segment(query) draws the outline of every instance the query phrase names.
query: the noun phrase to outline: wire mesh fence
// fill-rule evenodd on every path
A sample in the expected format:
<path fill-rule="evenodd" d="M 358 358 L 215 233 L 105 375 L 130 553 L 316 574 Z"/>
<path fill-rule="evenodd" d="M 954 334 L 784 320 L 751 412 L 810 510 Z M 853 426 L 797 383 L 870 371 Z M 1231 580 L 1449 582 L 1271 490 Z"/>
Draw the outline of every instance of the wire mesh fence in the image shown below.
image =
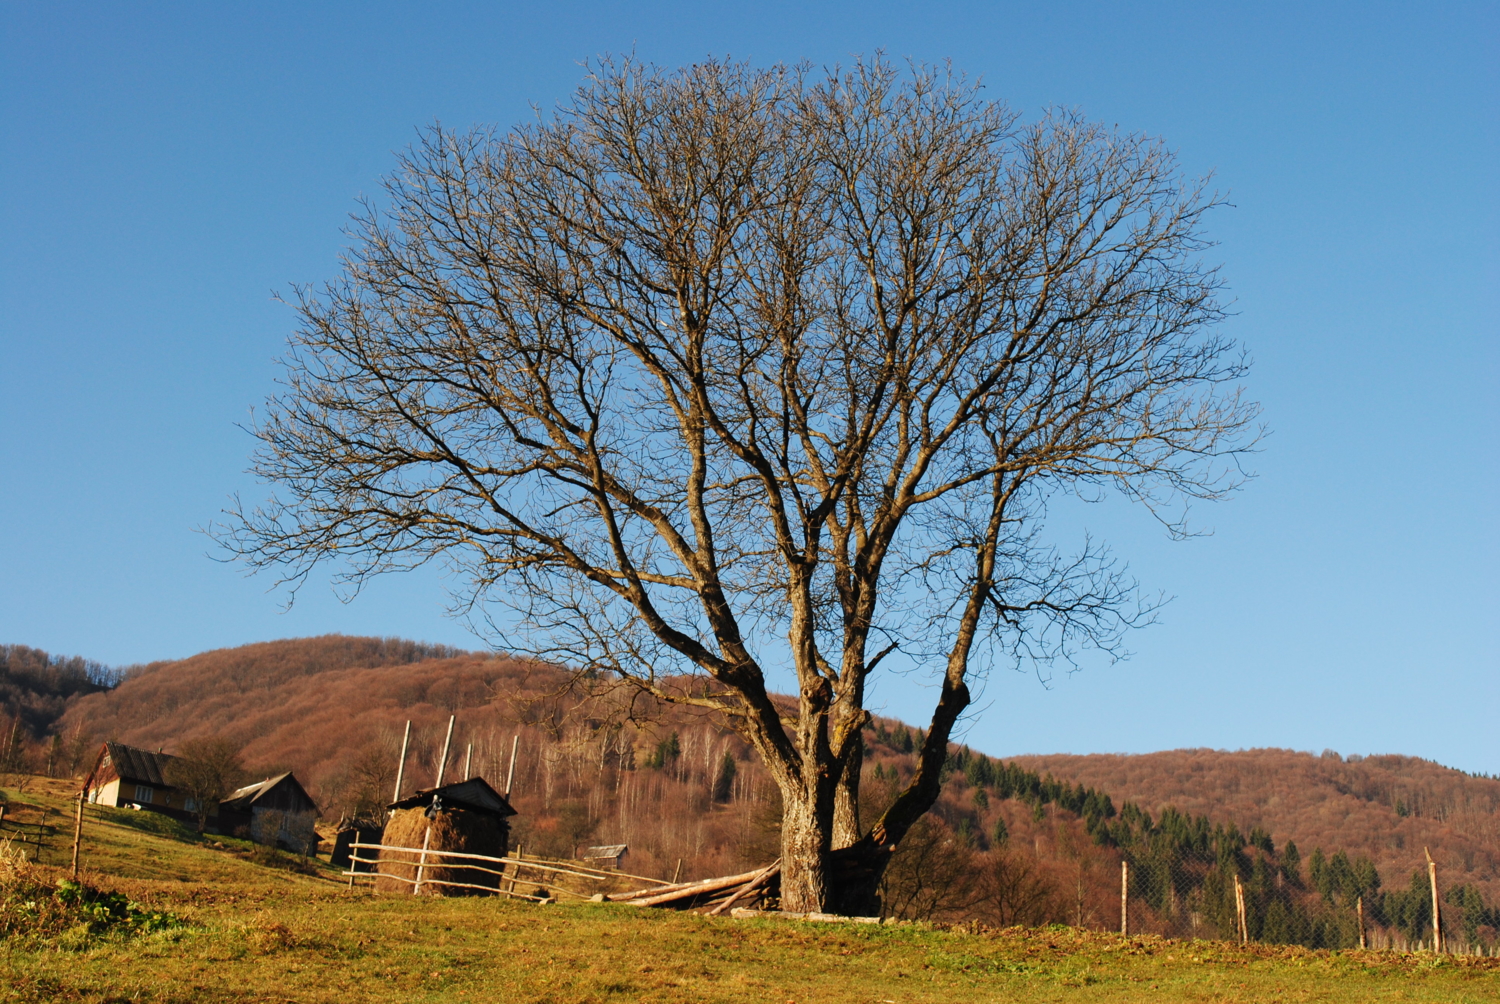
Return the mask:
<path fill-rule="evenodd" d="M 975 920 L 995 926 L 1061 924 L 1087 929 L 1141 935 L 1339 949 L 1438 950 L 1457 954 L 1500 955 L 1500 914 L 1472 885 L 1444 883 L 1441 868 L 1419 856 L 1407 884 L 1387 888 L 1368 859 L 1316 852 L 1304 861 L 1293 843 L 1277 850 L 1266 840 L 1245 841 L 1232 831 L 1209 832 L 1206 839 L 1153 839 L 1138 841 L 1063 842 L 1062 846 L 1006 846 L 980 850 L 935 825 L 896 853 L 881 892 L 889 916 L 960 921 Z"/>

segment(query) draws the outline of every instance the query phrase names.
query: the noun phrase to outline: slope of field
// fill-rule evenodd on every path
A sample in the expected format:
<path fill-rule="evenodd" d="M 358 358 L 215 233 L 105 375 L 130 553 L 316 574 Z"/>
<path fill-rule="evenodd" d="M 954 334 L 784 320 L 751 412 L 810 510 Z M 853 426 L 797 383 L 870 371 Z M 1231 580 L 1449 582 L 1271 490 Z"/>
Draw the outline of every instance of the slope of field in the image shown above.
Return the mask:
<path fill-rule="evenodd" d="M 1448 881 L 1474 883 L 1492 900 L 1500 899 L 1500 780 L 1476 777 L 1421 759 L 1395 755 L 1343 758 L 1331 751 L 1319 756 L 1276 748 L 1232 752 L 1192 749 L 1136 755 L 1061 755 L 1016 757 L 1012 763 L 1107 791 L 1117 800 L 1131 800 L 1153 814 L 1167 807 L 1266 830 L 1279 846 L 1294 840 L 1305 856 L 1317 847 L 1364 855 L 1374 861 L 1388 885 L 1401 883 L 1424 863 L 1423 849 L 1429 847 Z"/>
<path fill-rule="evenodd" d="M 1421 1004 L 1481 1004 L 1500 996 L 1500 960 L 1238 946 L 1048 929 L 975 932 L 918 925 L 817 924 L 779 919 L 732 920 L 605 904 L 535 906 L 497 899 L 444 899 L 351 892 L 320 866 L 307 874 L 256 860 L 234 844 L 222 848 L 180 829 L 151 834 L 116 814 L 91 809 L 85 830 L 83 880 L 166 919 L 147 934 L 102 922 L 40 932 L 33 917 L 55 909 L 62 848 L 49 846 L 39 866 L 20 864 L 12 853 L 0 861 L 0 925 L 6 953 L 0 999 L 25 1004 L 133 1001 L 155 1004 L 297 1001 L 303 1004 L 421 1001 L 449 1004 L 475 1000 L 601 1002 L 931 1002 L 1077 1002 L 1214 1001 L 1232 1004 L 1278 1000 L 1357 1004 L 1375 1000 Z M 66 786 L 2 792 L 20 812 L 67 814 Z"/>
<path fill-rule="evenodd" d="M 257 644 L 139 668 L 114 690 L 73 698 L 58 728 L 69 733 L 171 750 L 186 739 L 217 734 L 244 743 L 246 765 L 259 776 L 294 768 L 330 818 L 377 814 L 393 791 L 402 726 L 413 721 L 405 790 L 432 783 L 449 714 L 457 714 L 452 771 L 464 763 L 502 789 L 510 781 L 518 810 L 516 840 L 539 853 L 565 857 L 591 843 L 629 843 L 632 869 L 643 874 L 701 876 L 735 873 L 772 859 L 778 847 L 779 796 L 744 742 L 713 720 L 677 709 L 581 694 L 557 668 L 393 640 L 332 636 Z M 1305 860 L 1315 847 L 1369 857 L 1379 866 L 1386 888 L 1404 887 L 1427 846 L 1441 864 L 1445 885 L 1471 883 L 1492 904 L 1500 901 L 1500 782 L 1472 777 L 1418 759 L 1387 757 L 1348 762 L 1279 751 L 1232 753 L 1196 750 L 1127 757 L 1026 757 L 1016 764 L 1111 797 L 1116 808 L 1129 799 L 1157 817 L 1167 805 L 1249 834 L 1256 826 L 1268 830 L 1279 848 L 1294 839 Z M 935 861 L 956 856 L 953 840 L 981 853 L 1026 848 L 1051 895 L 1040 900 L 1029 918 L 1106 925 L 1119 900 L 1107 873 L 1118 861 L 1099 854 L 1087 899 L 1061 891 L 1078 884 L 1079 851 L 1089 840 L 1080 814 L 1019 797 L 996 797 L 998 789 L 960 767 L 951 774 L 924 839 Z M 871 817 L 912 770 L 912 728 L 882 719 L 867 732 L 865 789 Z"/>

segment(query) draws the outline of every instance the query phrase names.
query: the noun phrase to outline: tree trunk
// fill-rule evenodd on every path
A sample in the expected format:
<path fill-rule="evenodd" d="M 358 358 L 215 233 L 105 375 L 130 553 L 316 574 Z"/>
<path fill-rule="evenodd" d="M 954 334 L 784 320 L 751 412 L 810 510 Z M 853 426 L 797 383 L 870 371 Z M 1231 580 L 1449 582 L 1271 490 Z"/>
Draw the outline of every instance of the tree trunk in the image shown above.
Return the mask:
<path fill-rule="evenodd" d="M 834 894 L 830 897 L 829 911 L 849 916 L 876 916 L 881 913 L 880 884 L 895 847 L 878 843 L 867 835 L 852 845 L 835 850 L 830 856 L 829 869 Z"/>
<path fill-rule="evenodd" d="M 835 791 L 833 826 L 831 846 L 835 850 L 855 845 L 861 837 L 859 796 L 863 757 L 863 736 L 857 736 L 854 741 L 852 750 L 845 760 Z"/>
<path fill-rule="evenodd" d="M 830 885 L 827 867 L 832 827 L 832 800 L 826 793 L 820 799 L 817 792 L 809 793 L 800 789 L 790 792 L 783 789 L 781 892 L 781 909 L 795 912 L 826 912 L 829 908 Z"/>

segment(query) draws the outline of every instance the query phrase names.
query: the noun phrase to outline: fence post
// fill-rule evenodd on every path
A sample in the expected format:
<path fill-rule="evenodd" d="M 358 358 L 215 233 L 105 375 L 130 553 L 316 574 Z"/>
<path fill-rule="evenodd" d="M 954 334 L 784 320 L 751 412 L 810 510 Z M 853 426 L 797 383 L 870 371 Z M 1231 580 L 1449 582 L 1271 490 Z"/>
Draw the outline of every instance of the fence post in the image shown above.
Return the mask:
<path fill-rule="evenodd" d="M 71 875 L 73 879 L 77 880 L 78 872 L 84 799 L 84 792 L 80 790 L 77 799 L 75 819 L 75 828 L 72 846 L 71 859 Z"/>
<path fill-rule="evenodd" d="M 430 840 L 432 826 L 430 821 L 425 832 L 423 846 L 416 873 L 416 878 L 413 888 L 412 895 L 419 895 L 422 881 L 424 876 L 425 866 Z"/>
<path fill-rule="evenodd" d="M 1357 898 L 1356 908 L 1358 923 L 1359 946 L 1362 950 L 1366 948 L 1366 930 L 1363 907 L 1363 899 L 1362 895 Z"/>
<path fill-rule="evenodd" d="M 1444 950 L 1440 922 L 1440 905 L 1435 863 L 1431 857 L 1428 849 L 1424 845 L 1424 855 L 1427 861 L 1431 893 L 1432 909 L 1433 941 L 1434 951 L 1440 953 Z"/>
<path fill-rule="evenodd" d="M 1121 887 L 1120 902 L 1121 916 L 1120 933 L 1124 936 L 1128 936 L 1128 878 L 1129 870 L 1128 861 L 1121 859 Z"/>
<path fill-rule="evenodd" d="M 1234 877 L 1234 885 L 1237 917 L 1239 929 L 1240 943 L 1243 945 L 1248 943 L 1248 930 L 1246 910 L 1243 887 L 1237 873 Z"/>

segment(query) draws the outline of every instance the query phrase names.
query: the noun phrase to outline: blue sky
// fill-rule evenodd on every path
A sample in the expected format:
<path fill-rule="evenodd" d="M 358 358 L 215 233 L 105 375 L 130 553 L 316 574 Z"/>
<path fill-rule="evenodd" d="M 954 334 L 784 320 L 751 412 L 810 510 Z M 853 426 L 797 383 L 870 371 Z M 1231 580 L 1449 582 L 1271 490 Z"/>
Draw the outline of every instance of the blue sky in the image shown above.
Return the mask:
<path fill-rule="evenodd" d="M 1272 746 L 1417 754 L 1472 771 L 1500 772 L 1500 666 L 1496 646 L 1497 213 L 1500 9 L 1492 4 L 459 4 L 40 4 L 0 0 L 0 639 L 123 665 L 257 640 L 332 632 L 398 635 L 478 648 L 480 642 L 445 614 L 445 581 L 434 571 L 389 578 L 346 605 L 316 582 L 287 614 L 268 583 L 213 560 L 201 534 L 231 493 L 261 494 L 243 472 L 252 442 L 237 426 L 270 390 L 293 316 L 272 294 L 334 275 L 346 216 L 423 124 L 511 123 L 564 98 L 580 79 L 579 60 L 612 50 L 675 66 L 707 55 L 827 63 L 878 50 L 922 60 L 950 59 L 1024 114 L 1059 105 L 1167 140 L 1190 172 L 1213 171 L 1234 202 L 1210 222 L 1237 312 L 1227 328 L 1257 359 L 1249 385 L 1274 433 L 1254 465 L 1261 475 L 1239 498 L 1202 514 L 1214 536 L 1172 544 L 1140 513 L 1106 504 L 1067 517 L 1112 542 L 1145 585 L 1176 596 L 1159 626 L 1135 636 L 1131 661 L 1039 683 L 1007 672 L 989 679 L 966 738 L 991 754 Z M 926 694 L 918 680 L 894 678 L 874 691 L 887 712 L 919 722 Z"/>

